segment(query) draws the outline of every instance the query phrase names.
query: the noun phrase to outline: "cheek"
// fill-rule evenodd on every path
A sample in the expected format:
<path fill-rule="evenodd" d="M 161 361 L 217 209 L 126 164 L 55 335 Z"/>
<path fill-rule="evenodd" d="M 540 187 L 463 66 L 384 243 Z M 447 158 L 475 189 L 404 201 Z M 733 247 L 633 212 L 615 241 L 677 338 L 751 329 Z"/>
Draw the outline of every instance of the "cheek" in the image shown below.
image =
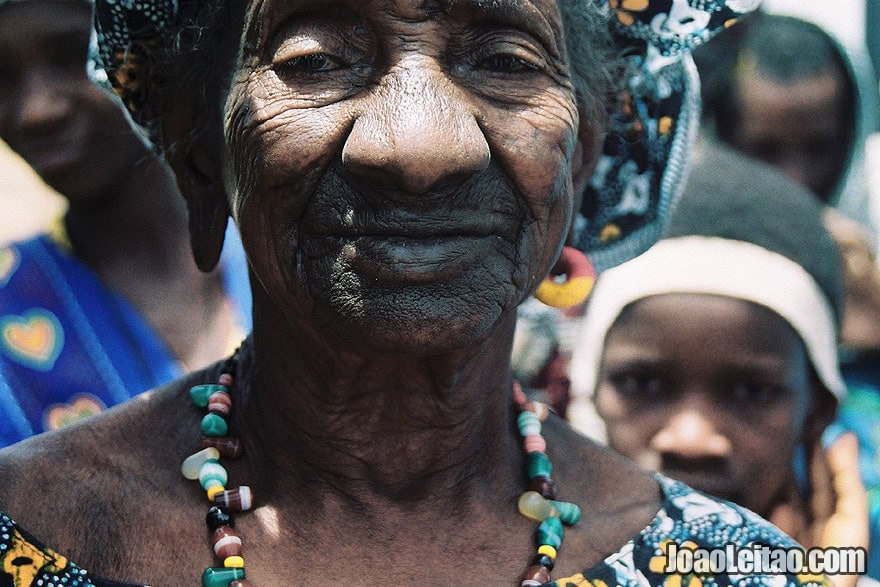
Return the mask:
<path fill-rule="evenodd" d="M 620 399 L 616 392 L 608 388 L 606 384 L 600 384 L 596 392 L 595 403 L 597 412 L 606 425 L 609 445 L 618 452 L 643 464 L 652 457 L 648 456 L 652 452 L 649 447 L 651 437 L 659 427 L 659 420 L 663 417 L 655 410 L 650 410 L 635 412 L 629 409 Z M 656 468 L 656 464 L 650 466 Z"/>
<path fill-rule="evenodd" d="M 349 123 L 348 114 L 337 107 L 313 108 L 292 108 L 282 100 L 274 101 L 251 97 L 239 103 L 230 102 L 226 136 L 228 153 L 241 154 L 231 158 L 226 180 L 233 216 L 240 225 L 245 249 L 257 254 L 250 256 L 258 277 L 263 281 L 289 281 L 297 278 L 300 263 L 302 224 L 304 212 L 325 169 L 340 152 Z"/>
<path fill-rule="evenodd" d="M 554 94 L 550 96 L 542 95 L 546 100 L 544 104 L 512 112 L 508 110 L 493 110 L 483 115 L 480 123 L 489 144 L 494 162 L 509 177 L 523 201 L 529 217 L 522 237 L 526 240 L 524 254 L 534 261 L 532 277 L 544 278 L 567 232 L 572 212 L 573 200 L 571 177 L 573 155 L 576 142 L 577 114 L 570 102 L 565 100 L 563 96 Z"/>

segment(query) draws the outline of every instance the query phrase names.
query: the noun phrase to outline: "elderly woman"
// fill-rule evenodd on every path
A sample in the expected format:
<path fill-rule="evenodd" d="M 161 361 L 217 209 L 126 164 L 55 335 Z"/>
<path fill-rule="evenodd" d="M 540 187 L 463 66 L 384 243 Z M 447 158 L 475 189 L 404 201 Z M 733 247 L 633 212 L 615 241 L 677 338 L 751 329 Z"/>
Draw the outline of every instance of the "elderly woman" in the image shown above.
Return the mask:
<path fill-rule="evenodd" d="M 177 173 L 191 212 L 192 245 L 200 267 L 211 268 L 219 254 L 228 213 L 239 225 L 252 270 L 254 333 L 234 357 L 79 425 L 29 440 L 0 453 L 0 567 L 6 584 L 108 585 L 97 576 L 138 584 L 269 585 L 541 585 L 557 577 L 555 585 L 654 584 L 683 579 L 664 556 L 670 544 L 795 546 L 791 540 L 748 511 L 705 497 L 674 481 L 644 473 L 528 402 L 511 378 L 509 363 L 517 307 L 551 271 L 570 230 L 575 186 L 584 187 L 598 153 L 599 115 L 605 91 L 608 18 L 596 4 L 557 0 L 424 2 L 419 1 L 235 2 L 184 0 L 178 4 L 98 2 L 99 39 L 117 85 L 136 119 L 148 127 Z M 823 578 L 792 573 L 781 576 L 754 575 L 752 583 L 820 584 Z M 642 16 L 620 11 L 620 22 L 644 24 Z M 730 584 L 739 577 L 720 569 L 715 584 Z M 721 2 L 712 14 L 731 16 Z"/>

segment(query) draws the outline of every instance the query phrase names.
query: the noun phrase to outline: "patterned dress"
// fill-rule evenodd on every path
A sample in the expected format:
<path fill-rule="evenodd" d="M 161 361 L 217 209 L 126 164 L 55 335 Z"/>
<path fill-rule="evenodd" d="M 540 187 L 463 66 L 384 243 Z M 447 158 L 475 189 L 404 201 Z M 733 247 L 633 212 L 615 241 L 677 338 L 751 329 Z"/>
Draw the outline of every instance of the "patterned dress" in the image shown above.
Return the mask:
<path fill-rule="evenodd" d="M 48 234 L 0 248 L 0 448 L 36 434 L 55 429 L 79 419 L 99 412 L 183 375 L 184 369 L 157 332 L 126 299 L 100 282 L 97 276 L 70 253 L 61 237 Z M 227 297 L 235 315 L 241 339 L 250 328 L 250 293 L 243 251 L 236 234 L 229 234 L 221 265 Z"/>

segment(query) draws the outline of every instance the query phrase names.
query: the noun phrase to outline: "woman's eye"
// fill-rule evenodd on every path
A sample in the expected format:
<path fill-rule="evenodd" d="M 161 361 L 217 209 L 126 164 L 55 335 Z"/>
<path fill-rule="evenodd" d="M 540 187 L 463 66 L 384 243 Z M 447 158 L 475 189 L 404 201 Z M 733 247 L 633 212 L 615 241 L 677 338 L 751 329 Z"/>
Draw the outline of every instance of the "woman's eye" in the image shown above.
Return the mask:
<path fill-rule="evenodd" d="M 497 73 L 528 73 L 538 70 L 538 66 L 530 61 L 514 55 L 508 54 L 495 54 L 480 61 L 479 66 L 482 69 Z"/>
<path fill-rule="evenodd" d="M 340 68 L 341 64 L 339 60 L 330 56 L 325 53 L 310 53 L 287 59 L 277 66 L 285 71 L 291 73 L 301 73 L 305 74 L 334 71 Z"/>

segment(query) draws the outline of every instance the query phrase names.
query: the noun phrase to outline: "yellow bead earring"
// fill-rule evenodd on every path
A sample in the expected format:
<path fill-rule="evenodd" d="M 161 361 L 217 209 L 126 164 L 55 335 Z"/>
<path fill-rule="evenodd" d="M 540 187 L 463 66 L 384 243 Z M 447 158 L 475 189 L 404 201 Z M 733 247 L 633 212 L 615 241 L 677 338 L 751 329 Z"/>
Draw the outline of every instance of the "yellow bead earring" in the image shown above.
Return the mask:
<path fill-rule="evenodd" d="M 565 246 L 554 269 L 558 269 L 560 274 L 566 275 L 566 280 L 562 282 L 556 282 L 551 274 L 542 282 L 534 293 L 534 297 L 546 305 L 557 308 L 568 308 L 578 305 L 587 299 L 595 281 L 596 275 L 592 264 L 584 253 L 573 247 Z"/>

